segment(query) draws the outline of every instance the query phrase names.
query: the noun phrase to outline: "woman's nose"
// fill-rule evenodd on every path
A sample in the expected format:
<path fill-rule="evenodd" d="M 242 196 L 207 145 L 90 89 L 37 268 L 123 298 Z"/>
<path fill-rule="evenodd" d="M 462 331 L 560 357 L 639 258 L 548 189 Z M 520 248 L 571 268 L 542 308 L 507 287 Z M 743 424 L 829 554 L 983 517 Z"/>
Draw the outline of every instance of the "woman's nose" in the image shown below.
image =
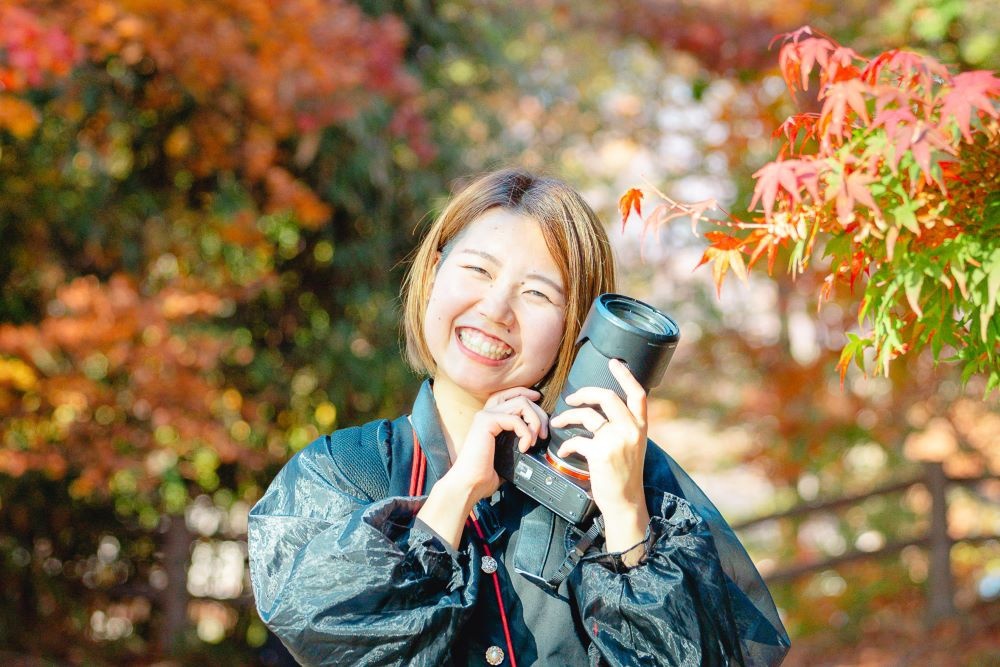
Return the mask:
<path fill-rule="evenodd" d="M 494 284 L 487 291 L 480 300 L 479 305 L 479 310 L 483 316 L 492 321 L 505 327 L 509 327 L 513 321 L 513 311 L 511 304 L 510 291 L 500 285 Z"/>

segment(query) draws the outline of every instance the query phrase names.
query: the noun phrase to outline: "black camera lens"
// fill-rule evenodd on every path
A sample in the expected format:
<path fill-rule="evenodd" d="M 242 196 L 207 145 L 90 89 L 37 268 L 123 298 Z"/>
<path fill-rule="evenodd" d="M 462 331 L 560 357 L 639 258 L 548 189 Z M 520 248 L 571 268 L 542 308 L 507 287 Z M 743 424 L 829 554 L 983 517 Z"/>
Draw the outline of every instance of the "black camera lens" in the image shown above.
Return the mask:
<path fill-rule="evenodd" d="M 569 408 L 564 398 L 583 387 L 593 386 L 611 389 L 624 400 L 624 391 L 611 374 L 608 365 L 610 359 L 615 358 L 624 362 L 636 379 L 647 392 L 660 382 L 679 339 L 679 327 L 672 319 L 652 306 L 627 296 L 607 293 L 599 296 L 595 301 L 584 323 L 577 341 L 577 353 L 569 373 L 566 385 L 558 398 L 554 414 L 558 414 Z M 552 428 L 546 457 L 553 466 L 565 473 L 578 477 L 587 477 L 588 471 L 585 459 L 575 454 L 565 457 L 558 457 L 557 452 L 563 442 L 580 434 L 590 438 L 593 434 L 578 425 L 565 428 Z"/>
<path fill-rule="evenodd" d="M 613 297 L 608 299 L 603 303 L 609 313 L 620 320 L 625 324 L 646 333 L 665 337 L 676 336 L 678 332 L 677 327 L 670 318 L 649 306 L 631 299 Z"/>

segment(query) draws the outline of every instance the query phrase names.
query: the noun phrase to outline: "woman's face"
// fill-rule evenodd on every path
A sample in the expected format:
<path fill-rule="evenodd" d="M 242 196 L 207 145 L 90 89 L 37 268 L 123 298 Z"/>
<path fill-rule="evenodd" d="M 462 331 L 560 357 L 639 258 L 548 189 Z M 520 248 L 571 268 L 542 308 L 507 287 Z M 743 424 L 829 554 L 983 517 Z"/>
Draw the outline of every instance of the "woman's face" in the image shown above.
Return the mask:
<path fill-rule="evenodd" d="M 436 364 L 435 382 L 450 382 L 482 401 L 501 389 L 517 386 L 531 387 L 543 378 L 555 363 L 565 326 L 566 293 L 558 266 L 548 251 L 540 226 L 534 219 L 500 208 L 493 208 L 474 221 L 452 242 L 446 254 L 439 258 L 424 321 L 425 341 Z"/>

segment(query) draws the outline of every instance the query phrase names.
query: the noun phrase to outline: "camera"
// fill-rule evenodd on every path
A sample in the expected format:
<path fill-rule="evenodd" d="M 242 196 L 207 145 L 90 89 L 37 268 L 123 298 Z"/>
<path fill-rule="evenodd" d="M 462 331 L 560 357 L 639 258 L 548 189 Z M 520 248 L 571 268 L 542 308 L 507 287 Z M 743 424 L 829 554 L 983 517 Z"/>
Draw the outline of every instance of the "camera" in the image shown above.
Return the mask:
<path fill-rule="evenodd" d="M 647 393 L 660 382 L 679 340 L 679 327 L 670 317 L 651 306 L 628 296 L 606 293 L 595 298 L 576 342 L 576 353 L 564 387 L 557 400 L 555 415 L 569 408 L 564 399 L 581 388 L 591 386 L 611 389 L 624 400 L 624 392 L 609 370 L 609 359 L 616 358 L 623 362 Z M 596 507 L 590 489 L 590 478 L 586 460 L 577 454 L 559 458 L 558 451 L 563 442 L 575 436 L 592 437 L 592 433 L 581 426 L 575 425 L 563 428 L 550 427 L 548 440 L 540 442 L 525 454 L 518 451 L 516 435 L 504 432 L 496 441 L 495 469 L 501 477 L 510 481 L 520 490 L 571 523 L 581 524 L 594 514 Z"/>

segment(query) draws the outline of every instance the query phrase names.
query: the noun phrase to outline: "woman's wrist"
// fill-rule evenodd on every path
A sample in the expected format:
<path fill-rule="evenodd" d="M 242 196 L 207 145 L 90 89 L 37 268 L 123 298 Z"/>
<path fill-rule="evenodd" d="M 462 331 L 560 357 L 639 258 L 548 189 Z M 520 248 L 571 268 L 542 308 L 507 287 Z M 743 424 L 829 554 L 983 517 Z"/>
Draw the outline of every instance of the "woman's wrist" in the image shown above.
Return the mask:
<path fill-rule="evenodd" d="M 459 545 L 467 517 L 478 500 L 474 489 L 456 478 L 446 473 L 432 488 L 422 508 L 417 513 L 416 517 L 448 541 L 452 548 L 457 549 Z"/>
<path fill-rule="evenodd" d="M 645 549 L 637 546 L 645 540 L 650 521 L 650 516 L 644 502 L 640 504 L 627 504 L 607 512 L 602 512 L 605 523 L 605 540 L 607 552 L 623 552 L 623 558 L 629 566 L 636 564 L 645 554 Z"/>

